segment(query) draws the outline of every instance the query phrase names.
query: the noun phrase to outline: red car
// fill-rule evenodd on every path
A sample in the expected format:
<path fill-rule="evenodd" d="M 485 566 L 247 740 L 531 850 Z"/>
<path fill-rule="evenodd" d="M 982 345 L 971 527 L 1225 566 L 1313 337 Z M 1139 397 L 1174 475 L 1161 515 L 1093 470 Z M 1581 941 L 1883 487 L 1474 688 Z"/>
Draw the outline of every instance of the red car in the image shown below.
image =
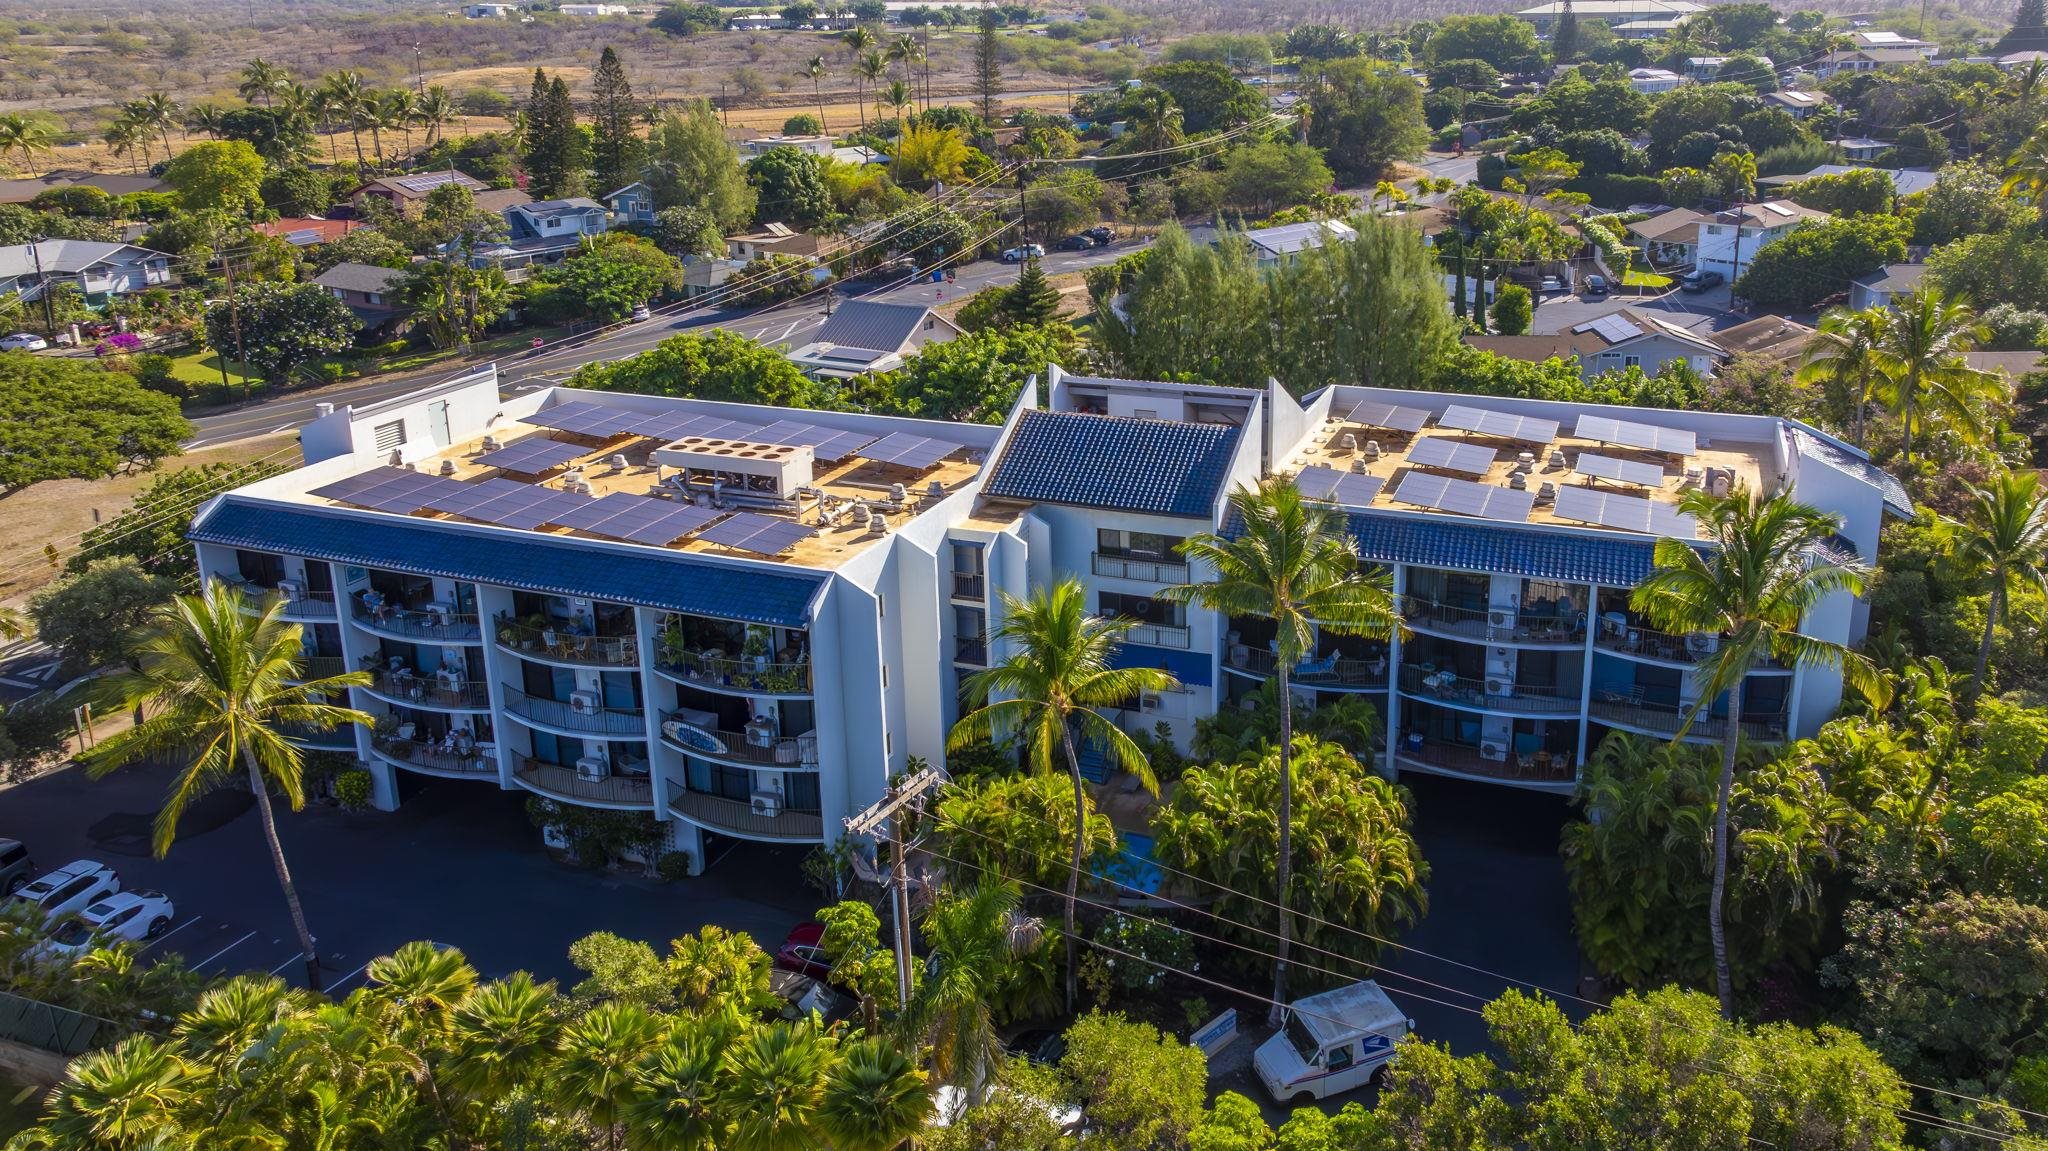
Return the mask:
<path fill-rule="evenodd" d="M 782 969 L 800 973 L 822 981 L 829 977 L 832 967 L 820 946 L 825 929 L 823 924 L 813 921 L 799 924 L 791 930 L 775 954 L 775 965 Z"/>

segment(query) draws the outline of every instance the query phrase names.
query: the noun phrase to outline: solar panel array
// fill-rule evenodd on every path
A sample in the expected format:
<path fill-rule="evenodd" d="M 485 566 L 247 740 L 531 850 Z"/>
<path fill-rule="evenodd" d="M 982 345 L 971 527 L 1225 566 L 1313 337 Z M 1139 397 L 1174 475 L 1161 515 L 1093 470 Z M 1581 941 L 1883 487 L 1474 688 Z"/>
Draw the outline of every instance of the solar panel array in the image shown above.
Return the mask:
<path fill-rule="evenodd" d="M 589 496 L 533 485 L 518 485 L 518 491 L 507 490 L 464 511 L 456 513 L 466 518 L 518 530 L 534 530 L 543 525 L 557 522 L 560 516 L 568 514 L 593 501 Z"/>
<path fill-rule="evenodd" d="M 875 442 L 877 437 L 867 433 L 837 430 L 794 420 L 785 419 L 759 429 L 759 435 L 768 443 L 811 446 L 816 459 L 835 461 L 858 454 L 860 450 Z"/>
<path fill-rule="evenodd" d="M 929 467 L 964 445 L 900 432 L 879 439 L 870 433 L 841 430 L 788 418 L 761 425 L 703 413 L 672 412 L 641 413 L 583 401 L 569 401 L 523 417 L 522 422 L 604 439 L 627 433 L 670 441 L 690 437 L 714 438 L 796 446 L 810 446 L 819 460 L 835 461 L 855 456 L 917 468 Z"/>
<path fill-rule="evenodd" d="M 481 454 L 475 459 L 476 463 L 522 474 L 537 475 L 566 465 L 591 452 L 587 447 L 534 435 L 501 448 Z"/>
<path fill-rule="evenodd" d="M 1492 466 L 1499 454 L 1496 449 L 1440 437 L 1421 437 L 1407 452 L 1407 461 L 1412 465 L 1445 469 L 1482 475 Z"/>
<path fill-rule="evenodd" d="M 930 468 L 965 445 L 954 442 L 919 436 L 909 433 L 893 433 L 862 447 L 857 454 L 864 459 L 916 469 Z"/>
<path fill-rule="evenodd" d="M 1572 330 L 1575 334 L 1592 330 L 1611 346 L 1643 335 L 1643 329 L 1619 312 L 1574 326 Z"/>
<path fill-rule="evenodd" d="M 1654 488 L 1662 484 L 1665 474 L 1660 466 L 1639 461 L 1621 459 L 1585 452 L 1576 457 L 1575 471 L 1586 476 Z"/>
<path fill-rule="evenodd" d="M 1535 493 L 1416 471 L 1409 471 L 1392 498 L 1396 501 L 1422 507 L 1488 519 L 1519 522 L 1526 521 L 1533 507 Z"/>
<path fill-rule="evenodd" d="M 466 516 L 476 508 L 491 500 L 515 493 L 531 490 L 531 485 L 500 477 L 494 477 L 484 480 L 460 484 L 454 489 L 438 495 L 425 505 L 426 509 L 444 513 Z"/>
<path fill-rule="evenodd" d="M 797 544 L 817 534 L 817 529 L 787 520 L 745 512 L 734 515 L 699 532 L 695 538 L 701 541 L 764 555 L 777 555 L 789 550 Z"/>
<path fill-rule="evenodd" d="M 312 495 L 368 509 L 406 514 L 420 510 L 436 497 L 463 486 L 458 481 L 403 468 L 386 466 L 313 490 Z"/>
<path fill-rule="evenodd" d="M 559 526 L 628 542 L 665 546 L 717 520 L 724 513 L 673 501 L 621 493 L 614 493 L 585 503 L 559 515 L 552 522 Z"/>
<path fill-rule="evenodd" d="M 393 178 L 391 182 L 407 190 L 417 192 L 426 192 L 438 187 L 464 179 L 461 173 L 449 171 Z"/>
<path fill-rule="evenodd" d="M 1626 421 L 1607 416 L 1581 415 L 1578 420 L 1574 434 L 1577 438 L 1676 455 L 1693 455 L 1697 450 L 1697 436 L 1693 431 Z"/>
<path fill-rule="evenodd" d="M 1427 423 L 1431 414 L 1427 409 L 1399 406 L 1376 400 L 1364 400 L 1353 406 L 1342 418 L 1343 422 L 1412 433 L 1420 431 Z"/>
<path fill-rule="evenodd" d="M 1467 431 L 1492 437 L 1535 443 L 1549 443 L 1556 438 L 1559 427 L 1557 421 L 1461 405 L 1451 405 L 1438 419 L 1438 427 Z"/>
<path fill-rule="evenodd" d="M 1338 470 L 1324 465 L 1312 465 L 1301 470 L 1296 476 L 1294 482 L 1304 497 L 1355 507 L 1368 507 L 1386 484 L 1383 477 Z"/>
<path fill-rule="evenodd" d="M 1559 518 L 1600 526 L 1686 539 L 1694 538 L 1698 532 L 1695 518 L 1678 512 L 1674 505 L 1641 497 L 1568 484 L 1558 490 L 1554 510 Z"/>
<path fill-rule="evenodd" d="M 583 401 L 571 401 L 546 408 L 521 418 L 522 422 L 600 438 L 607 438 L 631 432 L 650 419 L 649 414 Z"/>

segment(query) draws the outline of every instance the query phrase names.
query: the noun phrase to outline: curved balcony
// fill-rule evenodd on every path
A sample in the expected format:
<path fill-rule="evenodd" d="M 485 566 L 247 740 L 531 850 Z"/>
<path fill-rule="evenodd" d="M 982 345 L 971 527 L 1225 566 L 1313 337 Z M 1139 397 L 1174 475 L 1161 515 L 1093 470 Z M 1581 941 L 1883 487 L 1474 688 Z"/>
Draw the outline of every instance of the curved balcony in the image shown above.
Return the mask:
<path fill-rule="evenodd" d="M 1563 648 L 1582 647 L 1586 638 L 1584 613 L 1553 616 L 1536 616 L 1510 609 L 1468 609 L 1411 596 L 1402 596 L 1401 611 L 1408 625 L 1418 632 L 1469 642 L 1540 648 Z"/>
<path fill-rule="evenodd" d="M 301 683 L 324 679 L 343 674 L 346 669 L 346 660 L 341 656 L 309 656 L 298 659 L 297 675 L 292 678 L 292 682 Z"/>
<path fill-rule="evenodd" d="M 372 683 L 365 690 L 372 696 L 397 705 L 443 711 L 481 712 L 490 710 L 488 682 L 447 679 L 437 675 L 421 675 L 407 671 L 394 672 L 384 669 L 372 669 Z"/>
<path fill-rule="evenodd" d="M 271 597 L 284 596 L 281 615 L 287 620 L 303 622 L 334 621 L 337 617 L 336 595 L 332 590 L 308 591 L 296 585 L 288 595 L 279 587 L 259 584 L 237 575 L 215 574 L 213 581 L 238 589 L 244 597 L 243 610 L 250 613 L 258 611 L 263 603 Z"/>
<path fill-rule="evenodd" d="M 616 668 L 638 667 L 639 661 L 638 641 L 636 635 L 592 635 L 575 633 L 564 627 L 538 626 L 501 614 L 493 618 L 493 635 L 499 648 L 529 660 L 565 666 L 592 666 Z"/>
<path fill-rule="evenodd" d="M 481 636 L 477 616 L 388 607 L 371 609 L 358 598 L 350 597 L 351 617 L 358 627 L 373 634 L 409 641 L 422 641 L 445 644 L 478 644 Z"/>
<path fill-rule="evenodd" d="M 1595 646 L 1600 650 L 1648 663 L 1674 667 L 1690 667 L 1717 652 L 1719 637 L 1702 633 L 1677 635 L 1627 623 L 1621 618 L 1603 616 L 1594 636 Z M 1791 670 L 1767 657 L 1753 665 L 1752 672 L 1783 672 Z"/>
<path fill-rule="evenodd" d="M 599 778 L 584 778 L 576 769 L 542 762 L 522 756 L 513 770 L 513 780 L 522 786 L 545 797 L 576 805 L 635 810 L 652 808 L 652 777 L 609 775 Z"/>
<path fill-rule="evenodd" d="M 1567 791 L 1574 786 L 1576 775 L 1570 759 L 1541 753 L 1525 757 L 1510 752 L 1497 759 L 1485 755 L 1480 749 L 1460 744 L 1437 742 L 1424 742 L 1420 744 L 1404 743 L 1395 751 L 1395 761 L 1401 766 L 1450 776 L 1475 779 L 1549 791 Z"/>
<path fill-rule="evenodd" d="M 559 734 L 615 739 L 645 740 L 646 736 L 645 718 L 642 710 L 605 708 L 579 709 L 569 703 L 533 696 L 508 686 L 501 687 L 506 712 L 530 725 Z"/>
<path fill-rule="evenodd" d="M 822 839 L 822 818 L 819 813 L 784 810 L 773 816 L 759 815 L 749 803 L 692 791 L 670 784 L 666 807 L 674 817 L 716 832 L 752 839 L 777 842 L 814 842 Z"/>
<path fill-rule="evenodd" d="M 748 657 L 732 657 L 716 651 L 691 652 L 670 650 L 664 653 L 655 665 L 656 672 L 671 680 L 722 694 L 762 697 L 801 698 L 812 693 L 811 665 L 807 662 L 767 662 Z"/>
<path fill-rule="evenodd" d="M 1493 713 L 1513 713 L 1537 715 L 1579 715 L 1583 698 L 1580 688 L 1513 684 L 1504 681 L 1461 678 L 1447 672 L 1430 672 L 1418 667 L 1403 667 L 1401 674 L 1401 689 L 1404 695 L 1439 703 L 1459 709 Z"/>
<path fill-rule="evenodd" d="M 1725 716 L 1701 714 L 1686 727 L 1692 708 L 1674 705 L 1644 702 L 1639 691 L 1622 691 L 1596 688 L 1588 710 L 1594 720 L 1609 726 L 1665 738 L 1676 737 L 1683 728 L 1688 742 L 1718 742 L 1726 736 L 1728 722 Z M 1747 714 L 1740 723 L 1740 736 L 1754 741 L 1770 743 L 1783 742 L 1788 738 L 1788 716 L 1781 712 L 1773 715 Z"/>
<path fill-rule="evenodd" d="M 352 752 L 356 750 L 355 725 L 345 723 L 332 729 L 321 730 L 299 725 L 280 725 L 280 732 L 288 741 L 302 748 L 312 750 Z"/>
<path fill-rule="evenodd" d="M 678 711 L 662 712 L 661 740 L 666 746 L 690 756 L 751 767 L 776 770 L 815 770 L 817 766 L 817 741 L 815 733 L 792 736 L 778 736 L 765 725 L 738 732 L 718 729 L 696 722 Z"/>
<path fill-rule="evenodd" d="M 1322 657 L 1298 661 L 1290 674 L 1290 683 L 1321 690 L 1384 691 L 1389 684 L 1389 666 L 1385 655 L 1368 659 Z M 1242 644 L 1229 646 L 1224 661 L 1226 668 L 1237 673 L 1262 679 L 1271 678 L 1276 672 L 1278 660 L 1275 652 Z"/>
<path fill-rule="evenodd" d="M 378 758 L 403 769 L 434 776 L 448 778 L 497 780 L 499 774 L 496 756 L 480 748 L 464 753 L 442 751 L 424 742 L 385 737 L 374 737 L 371 742 L 372 751 Z"/>

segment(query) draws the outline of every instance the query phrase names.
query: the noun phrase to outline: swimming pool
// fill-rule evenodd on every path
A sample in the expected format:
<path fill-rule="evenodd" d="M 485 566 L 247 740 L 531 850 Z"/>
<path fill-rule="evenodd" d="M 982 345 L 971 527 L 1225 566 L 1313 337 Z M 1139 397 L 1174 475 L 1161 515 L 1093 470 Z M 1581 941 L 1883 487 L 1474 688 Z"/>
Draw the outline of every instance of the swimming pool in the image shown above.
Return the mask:
<path fill-rule="evenodd" d="M 1148 835 L 1128 833 L 1119 836 L 1121 848 L 1118 853 L 1097 867 L 1094 873 L 1097 878 L 1114 883 L 1125 889 L 1124 894 L 1149 896 L 1158 894 L 1164 874 L 1153 858 L 1154 840 Z"/>

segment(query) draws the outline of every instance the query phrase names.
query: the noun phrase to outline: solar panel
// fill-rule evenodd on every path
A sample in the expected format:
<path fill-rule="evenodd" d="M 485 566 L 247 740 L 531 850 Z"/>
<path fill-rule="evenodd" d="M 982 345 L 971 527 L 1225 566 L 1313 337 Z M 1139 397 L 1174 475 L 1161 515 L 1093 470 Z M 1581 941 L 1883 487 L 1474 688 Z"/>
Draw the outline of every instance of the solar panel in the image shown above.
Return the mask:
<path fill-rule="evenodd" d="M 1296 485 L 1306 498 L 1331 502 L 1346 506 L 1367 507 L 1385 486 L 1385 477 L 1337 470 L 1323 465 L 1313 465 L 1303 469 L 1295 478 Z"/>
<path fill-rule="evenodd" d="M 670 438 L 677 439 L 690 437 L 711 438 L 757 442 L 762 426 L 711 415 L 699 415 Z"/>
<path fill-rule="evenodd" d="M 1697 435 L 1693 431 L 1620 420 L 1609 416 L 1583 415 L 1578 420 L 1574 434 L 1577 438 L 1676 455 L 1693 455 L 1697 450 Z"/>
<path fill-rule="evenodd" d="M 1399 502 L 1476 517 L 1519 522 L 1526 521 L 1533 507 L 1535 493 L 1410 470 L 1392 498 Z"/>
<path fill-rule="evenodd" d="M 1674 505 L 1637 496 L 1573 485 L 1559 487 L 1554 510 L 1559 518 L 1606 527 L 1688 539 L 1696 537 L 1697 525 L 1694 517 L 1678 512 Z"/>
<path fill-rule="evenodd" d="M 568 401 L 545 408 L 520 418 L 521 422 L 543 427 L 566 428 L 588 413 L 605 411 L 604 406 L 584 401 Z"/>
<path fill-rule="evenodd" d="M 462 174 L 452 171 L 394 178 L 392 182 L 410 191 L 423 192 L 463 179 Z"/>
<path fill-rule="evenodd" d="M 602 532 L 627 541 L 657 546 L 665 546 L 702 528 L 720 518 L 724 512 L 668 501 L 656 500 L 657 507 L 637 509 L 608 522 Z"/>
<path fill-rule="evenodd" d="M 591 452 L 588 447 L 541 437 L 530 437 L 476 457 L 476 463 L 522 474 L 537 475 L 566 465 Z"/>
<path fill-rule="evenodd" d="M 1416 441 L 1407 454 L 1407 461 L 1412 465 L 1445 469 L 1483 475 L 1494 463 L 1499 452 L 1495 449 L 1440 437 L 1422 437 Z"/>
<path fill-rule="evenodd" d="M 383 485 L 398 475 L 416 474 L 407 469 L 389 466 L 382 466 L 366 472 L 356 474 L 313 490 L 309 494 L 316 497 L 341 502 L 348 502 L 350 497 Z"/>
<path fill-rule="evenodd" d="M 450 514 L 465 515 L 486 502 L 512 492 L 526 489 L 529 485 L 501 477 L 493 477 L 484 480 L 460 484 L 458 488 L 439 493 L 424 505 L 427 509 Z"/>
<path fill-rule="evenodd" d="M 920 470 L 933 466 L 963 446 L 957 443 L 918 436 L 908 433 L 893 433 L 862 447 L 857 454 L 866 459 Z"/>
<path fill-rule="evenodd" d="M 665 412 L 644 417 L 631 428 L 634 435 L 650 437 L 666 441 L 675 439 L 686 433 L 688 428 L 705 419 L 703 415 L 684 412 Z"/>
<path fill-rule="evenodd" d="M 416 472 L 406 472 L 383 485 L 351 498 L 349 502 L 368 509 L 403 514 L 407 514 L 424 509 L 431 500 L 465 486 L 458 481 Z"/>
<path fill-rule="evenodd" d="M 738 513 L 698 533 L 696 539 L 738 550 L 744 550 L 766 555 L 775 555 L 787 551 L 798 543 L 816 534 L 816 529 L 790 521 L 753 513 Z"/>
<path fill-rule="evenodd" d="M 532 530 L 544 524 L 556 522 L 556 516 L 574 513 L 583 505 L 591 502 L 591 497 L 532 485 L 521 485 L 521 491 L 506 493 L 463 513 L 466 517 L 501 526 L 522 530 Z"/>
<path fill-rule="evenodd" d="M 598 438 L 608 438 L 628 432 L 649 419 L 649 414 L 583 401 L 570 401 L 546 408 L 522 418 L 523 422 Z"/>
<path fill-rule="evenodd" d="M 1412 433 L 1420 431 L 1428 422 L 1431 413 L 1426 409 L 1399 406 L 1376 400 L 1364 400 L 1353 406 L 1342 418 L 1343 422 L 1369 427 L 1390 429 Z"/>
<path fill-rule="evenodd" d="M 1643 329 L 1622 314 L 1615 313 L 1576 325 L 1571 330 L 1576 334 L 1592 330 L 1611 346 L 1643 335 Z"/>
<path fill-rule="evenodd" d="M 1654 488 L 1662 484 L 1664 477 L 1663 469 L 1657 465 L 1631 460 L 1627 460 L 1586 452 L 1577 457 L 1575 471 L 1586 476 Z"/>
<path fill-rule="evenodd" d="M 1558 431 L 1558 422 L 1529 416 L 1452 404 L 1438 419 L 1438 427 L 1468 431 L 1487 436 L 1536 443 L 1549 443 L 1555 439 Z"/>
<path fill-rule="evenodd" d="M 875 442 L 877 437 L 866 433 L 839 430 L 792 420 L 781 420 L 760 429 L 757 434 L 767 443 L 812 446 L 815 458 L 830 461 L 842 459 L 856 454 L 863 448 Z"/>

